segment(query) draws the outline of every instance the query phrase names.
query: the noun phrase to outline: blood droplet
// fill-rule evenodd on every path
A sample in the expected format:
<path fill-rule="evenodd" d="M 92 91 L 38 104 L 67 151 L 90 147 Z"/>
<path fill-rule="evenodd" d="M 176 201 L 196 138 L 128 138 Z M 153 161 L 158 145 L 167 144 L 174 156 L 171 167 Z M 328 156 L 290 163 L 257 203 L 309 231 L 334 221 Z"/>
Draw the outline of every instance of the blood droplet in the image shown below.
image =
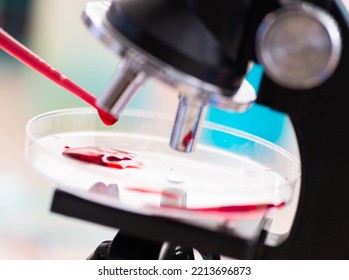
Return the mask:
<path fill-rule="evenodd" d="M 118 118 L 113 116 L 114 115 L 111 115 L 101 110 L 97 110 L 98 113 L 101 120 L 105 125 L 110 126 L 117 122 L 118 120 Z"/>

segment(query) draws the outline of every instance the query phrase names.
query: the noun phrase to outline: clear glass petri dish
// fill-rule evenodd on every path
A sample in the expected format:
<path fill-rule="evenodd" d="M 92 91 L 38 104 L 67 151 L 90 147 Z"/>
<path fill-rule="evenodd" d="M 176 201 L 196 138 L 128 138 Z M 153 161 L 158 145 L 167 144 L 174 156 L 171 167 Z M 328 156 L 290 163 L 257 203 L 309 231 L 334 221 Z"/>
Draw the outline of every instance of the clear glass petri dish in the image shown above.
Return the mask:
<path fill-rule="evenodd" d="M 27 138 L 26 145 L 26 157 L 30 165 L 51 184 L 74 195 L 109 206 L 146 215 L 155 215 L 181 219 L 217 219 L 229 221 L 258 217 L 287 205 L 292 199 L 294 189 L 301 178 L 300 161 L 282 148 L 262 139 L 235 129 L 208 122 L 204 122 L 195 151 L 189 154 L 179 152 L 169 148 L 169 140 L 171 135 L 174 117 L 161 113 L 127 109 L 114 126 L 106 126 L 102 123 L 94 110 L 85 108 L 78 108 L 49 112 L 35 117 L 29 121 L 26 127 Z M 114 151 L 130 156 L 122 159 L 115 155 Z M 90 155 L 98 151 L 97 162 L 91 159 Z M 76 156 L 75 151 L 85 153 Z M 67 151 L 74 152 L 67 156 Z"/>

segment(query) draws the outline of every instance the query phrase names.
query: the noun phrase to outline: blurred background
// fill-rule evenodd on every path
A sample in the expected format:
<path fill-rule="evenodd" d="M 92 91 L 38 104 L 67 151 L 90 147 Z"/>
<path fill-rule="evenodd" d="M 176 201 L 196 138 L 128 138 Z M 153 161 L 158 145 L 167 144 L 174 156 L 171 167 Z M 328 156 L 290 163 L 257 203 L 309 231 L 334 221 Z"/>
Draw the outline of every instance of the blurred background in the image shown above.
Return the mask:
<path fill-rule="evenodd" d="M 51 110 L 74 107 L 85 107 L 86 105 L 76 97 L 22 64 L 0 50 L 0 131 L 1 135 L 0 142 L 1 153 L 0 168 L 0 259 L 85 259 L 102 241 L 114 238 L 116 230 L 51 213 L 49 209 L 54 186 L 37 175 L 25 158 L 25 125 L 32 117 Z M 0 0 L 0 26 L 10 34 L 71 79 L 95 95 L 100 93 L 112 75 L 118 63 L 118 57 L 111 52 L 91 35 L 81 20 L 81 14 L 88 0 Z M 211 120 L 249 132 L 278 144 L 297 156 L 297 147 L 292 129 L 286 116 L 262 107 L 255 105 L 245 114 L 228 113 L 215 109 L 210 109 L 207 116 Z M 166 93 L 171 89 L 150 80 L 132 102 L 131 107 L 175 113 L 177 105 L 177 95 Z M 257 89 L 262 70 L 255 66 L 248 75 L 248 79 Z M 349 0 L 344 3 L 349 7 Z"/>

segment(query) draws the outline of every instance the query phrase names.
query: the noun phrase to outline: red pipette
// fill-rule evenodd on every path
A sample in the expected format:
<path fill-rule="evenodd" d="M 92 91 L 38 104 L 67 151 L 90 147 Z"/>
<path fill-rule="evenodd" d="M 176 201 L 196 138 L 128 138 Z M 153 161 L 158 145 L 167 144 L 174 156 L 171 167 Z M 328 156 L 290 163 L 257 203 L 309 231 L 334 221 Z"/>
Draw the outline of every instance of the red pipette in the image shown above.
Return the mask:
<path fill-rule="evenodd" d="M 87 91 L 82 88 L 64 75 L 51 66 L 15 39 L 1 28 L 0 29 L 0 48 L 2 49 L 15 58 L 30 67 L 37 71 L 46 77 L 67 90 L 72 93 L 79 97 L 87 103 L 93 107 L 96 108 L 101 119 L 106 125 L 110 125 L 114 124 L 117 120 L 117 118 L 100 108 L 96 104 L 96 97 Z"/>

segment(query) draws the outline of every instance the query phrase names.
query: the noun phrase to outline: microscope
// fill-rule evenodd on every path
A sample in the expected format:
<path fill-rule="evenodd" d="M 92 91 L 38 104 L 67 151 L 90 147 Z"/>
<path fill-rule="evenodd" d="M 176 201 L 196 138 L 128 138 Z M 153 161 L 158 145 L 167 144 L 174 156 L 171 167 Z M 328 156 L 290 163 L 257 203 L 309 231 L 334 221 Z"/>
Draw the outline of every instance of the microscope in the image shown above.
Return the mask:
<path fill-rule="evenodd" d="M 221 255 L 249 259 L 349 259 L 349 150 L 345 148 L 347 143 L 345 121 L 349 119 L 349 78 L 349 58 L 346 51 L 349 47 L 349 17 L 343 4 L 337 0 L 271 0 L 267 1 L 247 0 L 115 0 L 111 2 L 92 2 L 87 4 L 82 17 L 90 32 L 122 58 L 116 73 L 99 97 L 97 103 L 101 108 L 117 117 L 122 117 L 123 111 L 142 85 L 150 78 L 154 77 L 176 89 L 179 94 L 179 103 L 169 143 L 172 149 L 187 154 L 194 152 L 207 107 L 214 106 L 225 110 L 242 111 L 247 109 L 251 102 L 241 102 L 237 94 L 251 65 L 260 63 L 264 71 L 261 84 L 255 102 L 288 115 L 296 133 L 301 161 L 301 188 L 297 211 L 290 233 L 285 241 L 275 247 L 264 244 L 266 232 L 262 227 L 258 238 L 253 241 L 219 231 L 211 231 L 175 220 L 158 217 L 150 217 L 106 207 L 57 190 L 52 203 L 52 211 L 121 229 L 114 240 L 100 245 L 91 258 L 137 259 L 156 258 L 164 240 L 174 245 L 166 252 L 168 258 L 192 259 L 193 255 L 190 247 L 199 249 L 204 259 L 217 259 Z M 141 235 L 137 234 L 139 227 L 147 228 Z"/>

